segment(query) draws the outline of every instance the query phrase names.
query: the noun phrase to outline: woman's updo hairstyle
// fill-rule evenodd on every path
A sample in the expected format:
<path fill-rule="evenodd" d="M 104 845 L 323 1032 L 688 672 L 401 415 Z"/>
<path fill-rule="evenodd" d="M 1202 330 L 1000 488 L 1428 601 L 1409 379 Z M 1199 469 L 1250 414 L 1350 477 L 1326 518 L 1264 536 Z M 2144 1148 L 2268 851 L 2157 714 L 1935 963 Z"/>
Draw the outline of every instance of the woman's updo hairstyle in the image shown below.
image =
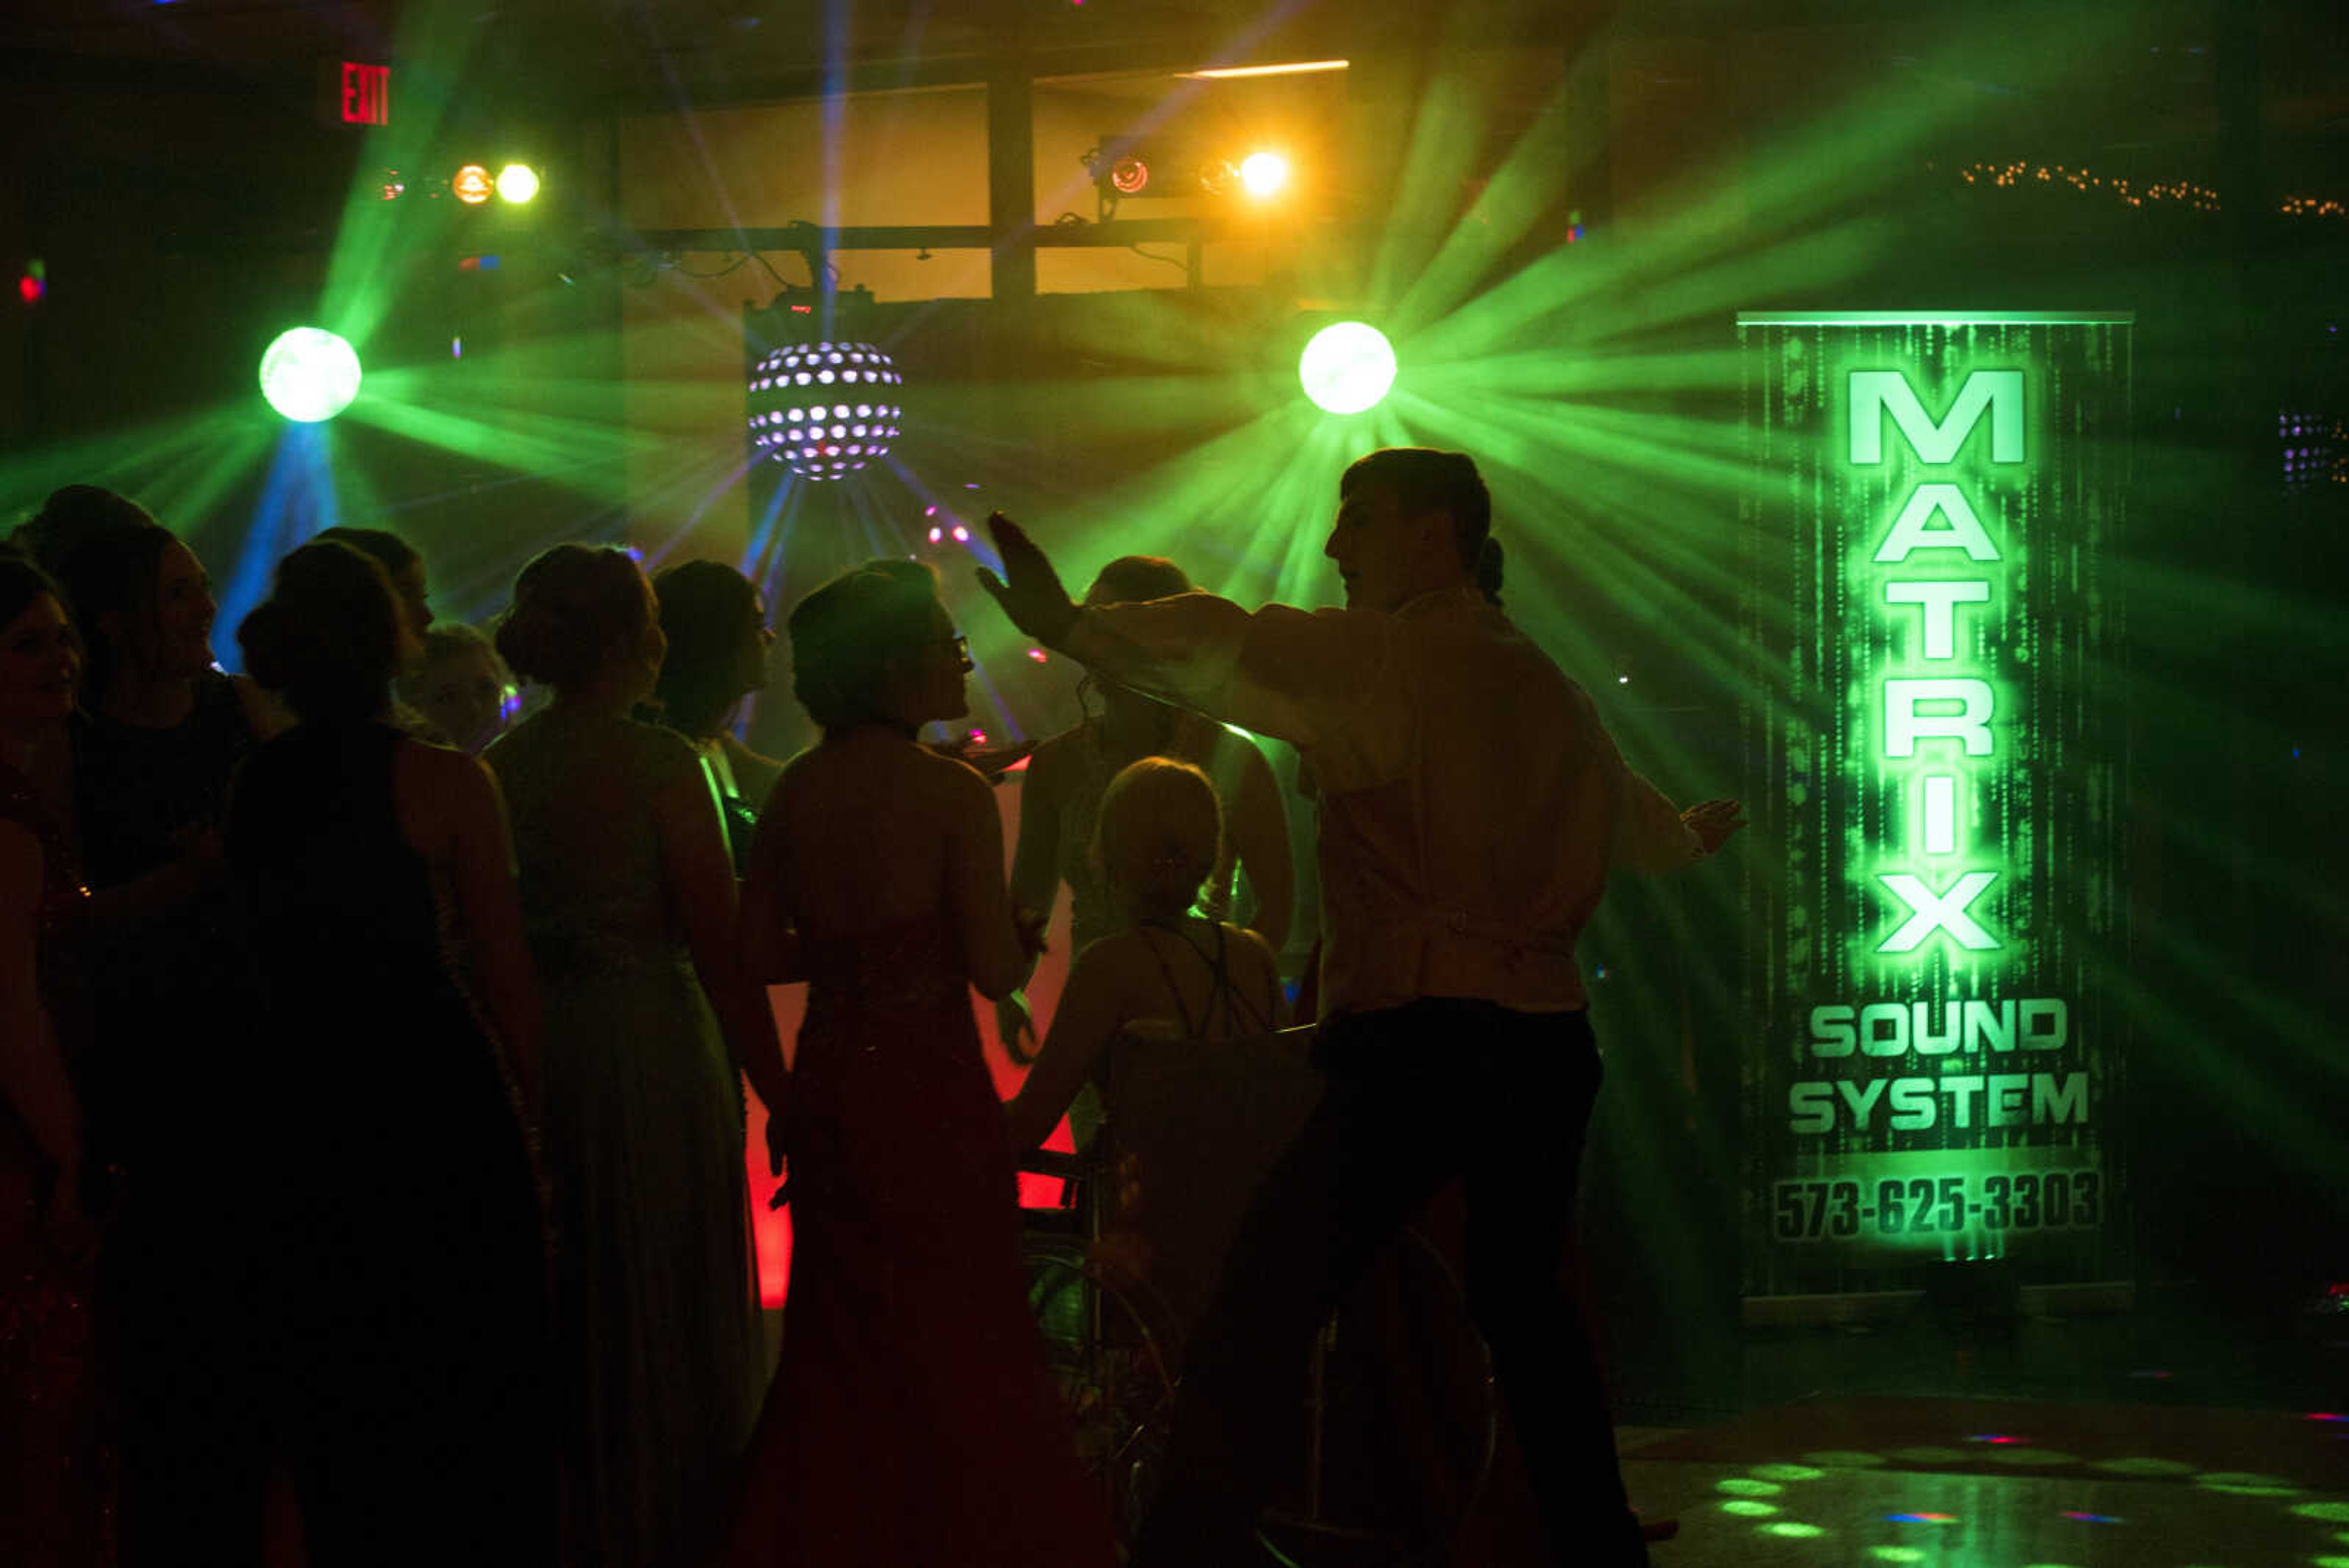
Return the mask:
<path fill-rule="evenodd" d="M 1106 881 L 1133 901 L 1135 913 L 1143 919 L 1174 919 L 1190 909 L 1218 859 L 1222 835 L 1221 809 L 1212 784 L 1197 766 L 1167 757 L 1154 756 L 1136 761 L 1116 774 L 1103 792 L 1091 852 Z"/>
<path fill-rule="evenodd" d="M 936 576 L 926 566 L 912 561 L 875 559 L 839 576 L 808 594 L 794 607 L 787 622 L 793 663 L 793 692 L 812 721 L 828 732 L 863 723 L 895 722 L 886 706 L 889 682 L 936 638 L 937 597 Z"/>
<path fill-rule="evenodd" d="M 371 719 L 384 711 L 399 656 L 399 612 L 388 575 L 373 556 L 338 541 L 317 539 L 295 550 L 279 563 L 271 596 L 246 617 L 236 631 L 248 671 L 262 687 L 279 692 L 303 720 Z"/>
<path fill-rule="evenodd" d="M 561 688 L 580 686 L 601 671 L 616 649 L 632 645 L 644 632 L 650 618 L 639 568 L 627 552 L 616 547 L 563 544 L 544 551 L 526 565 L 515 580 L 512 604 L 501 618 L 494 636 L 495 647 L 517 678 Z"/>
<path fill-rule="evenodd" d="M 667 650 L 654 695 L 664 722 L 692 738 L 704 741 L 719 732 L 729 712 L 745 693 L 740 684 L 740 651 L 746 640 L 757 635 L 760 618 L 758 589 L 742 573 L 720 562 L 697 559 L 665 569 L 652 578 Z"/>
<path fill-rule="evenodd" d="M 398 535 L 387 530 L 361 526 L 338 524 L 321 530 L 316 537 L 339 542 L 369 556 L 382 565 L 388 574 L 397 574 L 418 563 L 421 557 L 413 545 Z"/>

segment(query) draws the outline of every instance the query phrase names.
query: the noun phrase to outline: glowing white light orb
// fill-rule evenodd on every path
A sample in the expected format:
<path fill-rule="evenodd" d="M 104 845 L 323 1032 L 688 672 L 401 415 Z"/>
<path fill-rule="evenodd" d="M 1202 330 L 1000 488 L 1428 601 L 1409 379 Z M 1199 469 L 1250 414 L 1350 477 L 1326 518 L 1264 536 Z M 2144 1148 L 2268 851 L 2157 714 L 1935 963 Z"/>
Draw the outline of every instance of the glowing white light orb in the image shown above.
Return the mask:
<path fill-rule="evenodd" d="M 1398 369 L 1395 355 L 1386 337 L 1374 327 L 1361 322 L 1340 322 L 1320 329 L 1308 343 L 1299 358 L 1299 381 L 1308 398 L 1325 411 L 1340 414 L 1354 414 L 1374 408 L 1391 390 Z"/>
<path fill-rule="evenodd" d="M 516 204 L 528 202 L 539 193 L 541 183 L 540 177 L 533 168 L 523 163 L 510 163 L 503 167 L 496 178 L 495 186 L 498 195 L 507 202 Z"/>
<path fill-rule="evenodd" d="M 900 432 L 901 405 L 867 400 L 896 397 L 903 379 L 887 353 L 868 343 L 823 343 L 787 346 L 766 354 L 749 374 L 748 422 L 751 441 L 761 455 L 779 458 L 798 476 L 818 482 L 840 480 L 885 454 Z M 827 384 L 823 403 L 813 403 L 804 390 L 812 377 Z M 856 423 L 853 434 L 847 421 L 852 404 L 831 400 L 842 396 L 854 397 Z"/>
<path fill-rule="evenodd" d="M 278 414 L 295 422 L 320 422 L 333 418 L 347 407 L 357 395 L 362 378 L 359 358 L 350 345 L 341 337 L 321 328 L 302 326 L 281 333 L 266 348 L 261 359 L 258 379 L 263 396 Z"/>
<path fill-rule="evenodd" d="M 1239 177 L 1243 187 L 1249 196 L 1261 200 L 1276 194 L 1287 185 L 1290 171 L 1288 160 L 1276 152 L 1259 151 L 1246 157 L 1239 165 Z"/>

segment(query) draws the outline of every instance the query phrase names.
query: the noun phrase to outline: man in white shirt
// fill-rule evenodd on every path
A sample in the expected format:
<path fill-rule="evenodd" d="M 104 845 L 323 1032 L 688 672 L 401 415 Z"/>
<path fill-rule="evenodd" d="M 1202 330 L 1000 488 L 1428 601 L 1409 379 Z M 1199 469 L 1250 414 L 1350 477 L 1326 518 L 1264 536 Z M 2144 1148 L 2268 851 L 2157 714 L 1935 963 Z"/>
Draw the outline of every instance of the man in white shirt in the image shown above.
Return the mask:
<path fill-rule="evenodd" d="M 1029 635 L 1132 688 L 1296 745 L 1321 793 L 1322 1030 L 1315 1059 L 1329 1079 L 1325 1102 L 1265 1183 L 1226 1262 L 1223 1285 L 1194 1339 L 1164 1487 L 1135 1547 L 1135 1568 L 1215 1568 L 1245 1560 L 1313 1331 L 1420 1202 L 1457 1177 L 1466 1179 L 1468 1307 L 1488 1344 L 1557 1559 L 1639 1564 L 1646 1552 L 1622 1490 L 1603 1389 L 1574 1303 L 1559 1282 L 1585 1130 L 1600 1073 L 1573 946 L 1615 867 L 1659 872 L 1694 862 L 1744 825 L 1735 802 L 1712 801 L 1683 814 L 1625 764 L 1586 694 L 1475 588 L 1474 569 L 1489 535 L 1490 497 L 1469 457 L 1425 449 L 1385 449 L 1349 467 L 1326 554 L 1339 565 L 1348 607 L 1311 612 L 1275 604 L 1252 614 L 1207 594 L 1090 609 L 1072 604 L 1043 554 L 1009 519 L 990 518 L 1009 582 L 982 571 L 980 581 Z"/>

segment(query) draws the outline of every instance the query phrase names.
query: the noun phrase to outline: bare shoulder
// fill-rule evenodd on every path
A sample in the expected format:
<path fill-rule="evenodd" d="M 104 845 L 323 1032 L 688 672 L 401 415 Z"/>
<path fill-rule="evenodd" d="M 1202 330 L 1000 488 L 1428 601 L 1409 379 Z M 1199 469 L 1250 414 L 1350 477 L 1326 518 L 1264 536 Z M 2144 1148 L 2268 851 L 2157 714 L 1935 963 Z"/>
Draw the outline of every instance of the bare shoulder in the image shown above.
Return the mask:
<path fill-rule="evenodd" d="M 457 748 L 407 735 L 397 752 L 398 765 L 412 773 L 419 781 L 461 788 L 488 776 L 488 770 L 482 761 Z"/>
<path fill-rule="evenodd" d="M 913 756 L 913 771 L 920 787 L 961 809 L 970 809 L 974 803 L 993 813 L 993 791 L 984 775 L 966 762 L 918 746 Z"/>
<path fill-rule="evenodd" d="M 1157 966 L 1141 928 L 1131 928 L 1098 939 L 1081 948 L 1072 959 L 1067 986 L 1075 988 L 1081 981 L 1089 989 L 1109 997 L 1123 999 L 1132 993 L 1137 975 L 1157 976 Z"/>
<path fill-rule="evenodd" d="M 1223 928 L 1232 944 L 1254 961 L 1259 963 L 1265 968 L 1277 971 L 1278 960 L 1276 952 L 1261 934 L 1253 929 L 1234 926 L 1226 922 Z"/>
<path fill-rule="evenodd" d="M 405 736 L 394 755 L 394 784 L 402 814 L 412 823 L 457 826 L 493 811 L 499 794 L 495 774 L 488 762 L 460 750 Z"/>
<path fill-rule="evenodd" d="M 699 769 L 701 753 L 681 733 L 663 726 L 630 720 L 626 732 L 628 741 L 648 781 L 656 784 L 672 782 L 684 774 Z"/>

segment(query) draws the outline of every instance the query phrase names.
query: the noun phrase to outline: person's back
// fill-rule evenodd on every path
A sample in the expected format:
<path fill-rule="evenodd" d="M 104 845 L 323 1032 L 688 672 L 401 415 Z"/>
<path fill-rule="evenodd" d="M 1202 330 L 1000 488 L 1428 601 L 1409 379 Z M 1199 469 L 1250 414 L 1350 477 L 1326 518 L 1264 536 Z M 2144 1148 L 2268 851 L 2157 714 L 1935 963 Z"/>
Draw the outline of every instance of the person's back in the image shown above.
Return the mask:
<path fill-rule="evenodd" d="M 1485 997 L 1519 1006 L 1564 1007 L 1582 1002 L 1572 942 L 1604 890 L 1610 789 L 1602 757 L 1607 745 L 1587 697 L 1498 611 L 1466 592 L 1429 595 L 1388 616 L 1376 641 L 1381 655 L 1354 722 L 1337 729 L 1324 749 L 1340 753 L 1340 766 L 1324 766 L 1320 859 L 1330 970 L 1350 978 L 1352 1004 L 1423 995 Z"/>
<path fill-rule="evenodd" d="M 398 980 L 439 988 L 455 983 L 442 956 L 432 867 L 404 832 L 395 797 L 395 768 L 403 740 L 395 730 L 374 724 L 305 723 L 264 744 L 243 769 L 230 822 L 228 852 L 248 898 L 257 967 L 273 999 L 298 999 L 304 1006 L 329 994 L 374 995 L 374 982 Z"/>
<path fill-rule="evenodd" d="M 680 926 L 667 897 L 652 796 L 679 773 L 697 767 L 689 743 L 663 728 L 610 715 L 574 715 L 551 707 L 495 742 L 484 754 L 506 794 L 525 911 L 539 961 L 566 973 L 579 965 L 689 963 Z"/>
<path fill-rule="evenodd" d="M 565 1304 L 558 1351 L 567 1397 L 565 1439 L 573 1530 L 581 1556 L 614 1568 L 670 1562 L 693 1552 L 712 1525 L 726 1471 L 752 1420 L 762 1356 L 746 1221 L 740 1062 L 765 1075 L 772 1025 L 734 964 L 732 869 L 692 746 L 675 733 L 626 717 L 649 691 L 664 649 L 649 585 L 624 551 L 558 545 L 523 568 L 496 641 L 518 678 L 554 688 L 554 701 L 492 744 L 483 756 L 507 794 L 525 921 L 545 1014 L 542 1137 L 554 1187 L 558 1287 Z"/>
<path fill-rule="evenodd" d="M 809 991 L 779 1125 L 790 1159 L 793 1243 L 783 1357 L 751 1447 L 728 1551 L 729 1565 L 957 1563 L 977 1568 L 1095 1568 L 1112 1560 L 1105 1525 L 1077 1467 L 1064 1414 L 1055 1406 L 1019 1264 L 1018 1199 L 997 1096 L 980 1050 L 968 990 L 1001 995 L 1025 961 L 1003 879 L 1002 826 L 982 775 L 916 742 L 921 725 L 965 712 L 968 657 L 926 571 L 902 561 L 874 561 L 813 590 L 790 616 L 796 693 L 825 738 L 788 763 L 761 820 L 743 892 L 742 946 L 761 975 L 802 975 Z"/>
<path fill-rule="evenodd" d="M 871 730 L 802 752 L 787 764 L 767 806 L 792 847 L 783 883 L 803 938 L 848 938 L 943 914 L 950 810 L 957 784 L 967 788 L 972 772 L 964 764 L 919 747 L 906 746 L 886 732 Z"/>
<path fill-rule="evenodd" d="M 1088 857 L 1121 919 L 1121 929 L 1084 947 L 1076 958 L 1045 1042 L 1008 1116 L 1014 1147 L 1040 1143 L 1089 1079 L 1115 1099 L 1116 1058 L 1129 1041 L 1223 1042 L 1262 1034 L 1281 1025 L 1285 1012 L 1276 955 L 1259 935 L 1195 913 L 1192 907 L 1218 857 L 1225 826 L 1215 790 L 1200 768 L 1175 759 L 1152 756 L 1123 769 L 1104 791 Z"/>
<path fill-rule="evenodd" d="M 240 774 L 225 827 L 226 852 L 252 938 L 265 1004 L 246 1025 L 239 1055 L 254 1069 L 235 1144 L 252 1182 L 248 1332 L 267 1349 L 253 1368 L 300 1495 L 307 1536 L 323 1557 L 362 1541 L 411 1556 L 460 1518 L 506 1561 L 552 1560 L 554 1491 L 544 1363 L 543 1223 L 523 1125 L 520 1073 L 533 1026 L 494 794 L 478 762 L 410 740 L 383 721 L 400 640 L 390 585 L 371 559 L 331 540 L 303 546 L 281 564 L 274 594 L 239 628 L 250 667 L 285 692 L 303 722 L 262 746 Z"/>

